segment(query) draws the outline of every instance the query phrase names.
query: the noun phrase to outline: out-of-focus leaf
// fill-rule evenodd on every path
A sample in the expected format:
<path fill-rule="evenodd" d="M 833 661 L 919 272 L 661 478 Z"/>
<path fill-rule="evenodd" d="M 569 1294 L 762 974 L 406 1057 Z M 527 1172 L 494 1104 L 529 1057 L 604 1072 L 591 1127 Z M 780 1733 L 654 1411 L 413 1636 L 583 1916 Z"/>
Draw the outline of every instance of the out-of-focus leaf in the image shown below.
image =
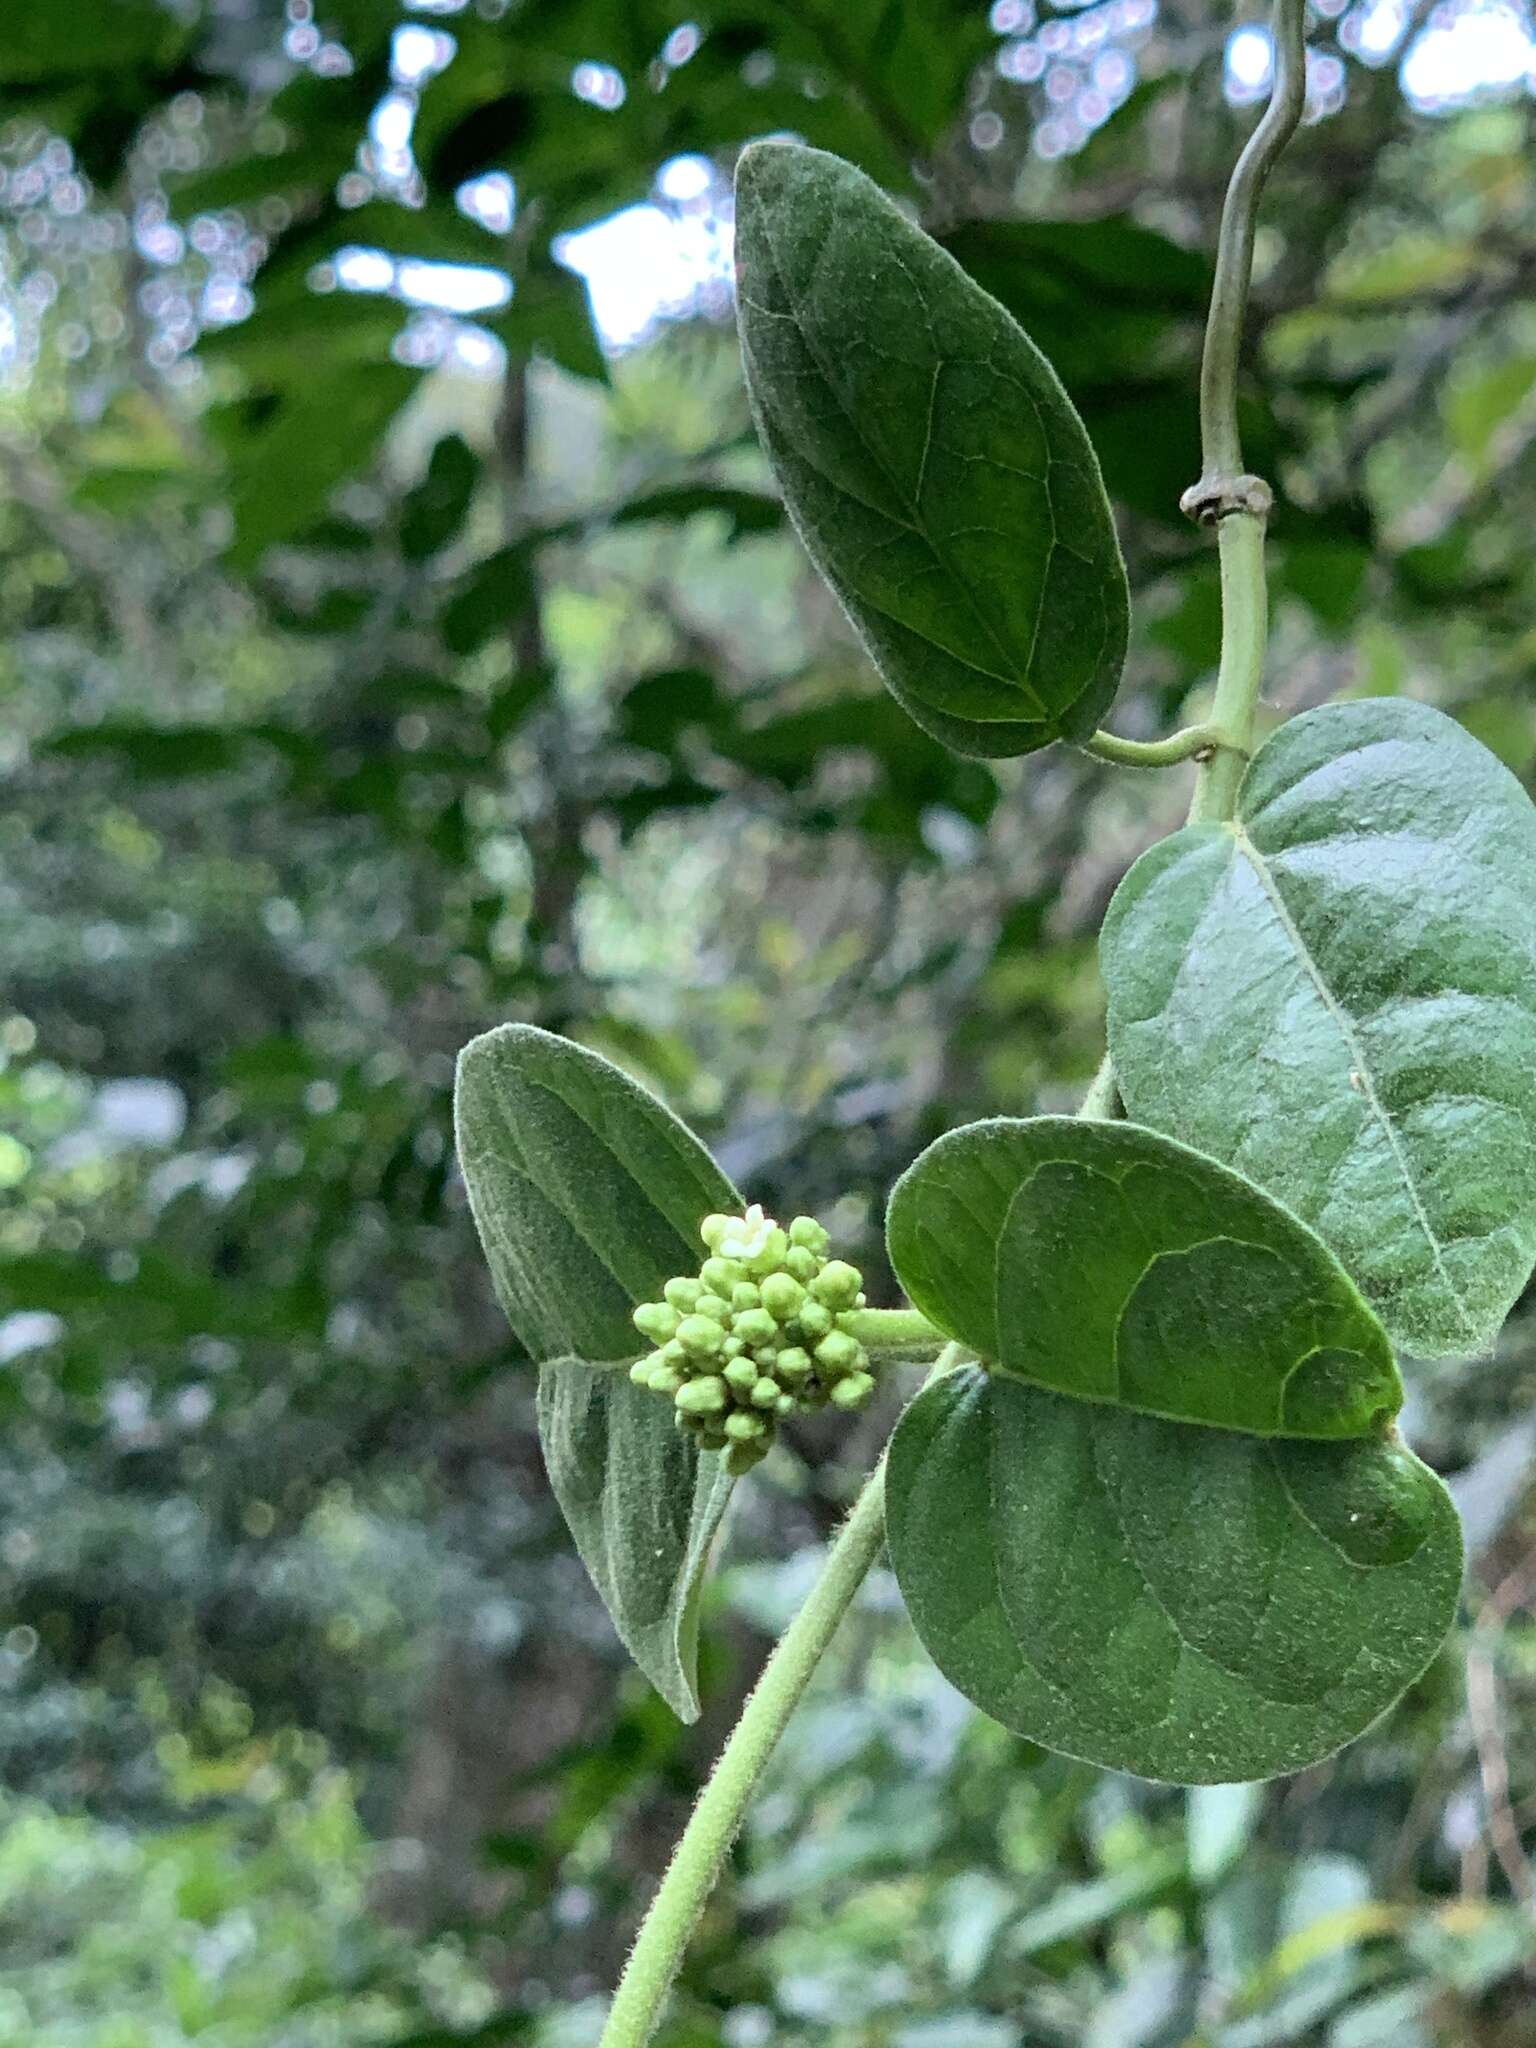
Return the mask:
<path fill-rule="evenodd" d="M 440 616 L 440 629 L 449 648 L 458 655 L 470 655 L 499 634 L 509 633 L 532 600 L 535 587 L 527 548 L 518 543 L 498 550 L 467 571 L 445 603 Z"/>
<path fill-rule="evenodd" d="M 391 362 L 357 365 L 342 377 L 327 376 L 288 392 L 271 423 L 240 439 L 230 497 L 236 531 L 227 557 L 236 568 L 251 568 L 267 547 L 301 531 L 342 481 L 365 470 L 374 461 L 384 432 L 416 384 L 416 372 Z"/>
<path fill-rule="evenodd" d="M 654 520 L 676 522 L 706 513 L 723 515 L 728 523 L 727 543 L 746 536 L 775 531 L 783 524 L 783 509 L 777 500 L 755 492 L 712 485 L 684 485 L 650 492 L 624 503 L 612 516 L 612 524 L 622 525 Z"/>
<path fill-rule="evenodd" d="M 409 559 L 420 560 L 436 552 L 459 531 L 468 510 L 481 469 L 477 458 L 459 434 L 445 435 L 434 447 L 425 476 L 403 501 L 400 514 L 401 549 Z"/>

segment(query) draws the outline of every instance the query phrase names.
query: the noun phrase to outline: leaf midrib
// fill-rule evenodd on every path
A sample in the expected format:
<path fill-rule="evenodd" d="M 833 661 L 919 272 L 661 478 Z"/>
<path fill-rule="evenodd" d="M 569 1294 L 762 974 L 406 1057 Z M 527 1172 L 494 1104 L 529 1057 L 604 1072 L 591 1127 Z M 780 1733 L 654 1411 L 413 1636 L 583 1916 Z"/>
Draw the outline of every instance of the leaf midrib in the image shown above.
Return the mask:
<path fill-rule="evenodd" d="M 825 387 L 859 443 L 885 477 L 898 501 L 910 507 L 914 532 L 923 540 L 938 565 L 964 595 L 967 605 L 995 649 L 1007 671 L 1007 683 L 1036 704 L 1041 721 L 1052 716 L 1027 675 L 1020 675 L 1006 640 L 982 608 L 969 583 L 960 576 L 939 545 L 921 510 L 878 448 L 867 441 L 799 314 L 790 312 L 778 317 L 789 319 L 820 374 Z M 1032 634 L 1030 661 L 1038 641 L 1047 598 L 1050 555 L 1057 545 L 1054 505 L 1051 500 L 1048 471 L 1050 459 L 1049 431 L 1041 420 L 1042 433 L 1046 443 L 1047 477 L 1042 487 L 1052 530 Z M 786 302 L 794 303 L 764 207 L 759 214 L 764 240 Z M 925 477 L 933 426 L 933 406 L 944 359 L 933 342 L 930 322 L 929 340 L 936 358 L 936 375 L 930 395 L 927 432 L 920 462 L 920 476 Z M 1039 418 L 1039 401 L 1021 385 L 1032 402 Z M 920 287 L 917 293 L 927 318 L 927 308 Z M 755 307 L 772 315 L 772 308 Z"/>
<path fill-rule="evenodd" d="M 1431 1253 L 1434 1268 L 1469 1335 L 1475 1333 L 1468 1308 L 1445 1261 L 1444 1249 L 1433 1227 L 1395 1123 L 1380 1097 L 1365 1046 L 1354 1019 L 1334 994 L 1289 909 L 1270 866 L 1240 820 L 1230 820 L 1223 827 L 1230 835 L 1238 854 L 1247 862 L 1316 994 L 1339 1033 L 1350 1056 L 1351 1071 L 1359 1077 L 1361 1097 L 1385 1138 L 1421 1233 Z"/>

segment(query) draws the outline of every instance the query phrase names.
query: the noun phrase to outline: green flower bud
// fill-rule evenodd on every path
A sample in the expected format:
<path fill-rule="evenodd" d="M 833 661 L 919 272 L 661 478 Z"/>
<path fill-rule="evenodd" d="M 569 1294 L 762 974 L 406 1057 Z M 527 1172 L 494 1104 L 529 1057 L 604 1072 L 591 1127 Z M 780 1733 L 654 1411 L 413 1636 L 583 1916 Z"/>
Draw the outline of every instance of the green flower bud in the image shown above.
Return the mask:
<path fill-rule="evenodd" d="M 725 1418 L 724 1427 L 727 1437 L 733 1441 L 751 1441 L 763 1436 L 770 1427 L 764 1417 L 743 1409 L 738 1409 Z"/>
<path fill-rule="evenodd" d="M 685 1383 L 685 1376 L 663 1359 L 652 1367 L 647 1383 L 654 1392 L 672 1398 Z"/>
<path fill-rule="evenodd" d="M 756 1361 L 748 1355 L 738 1355 L 725 1365 L 722 1376 L 733 1389 L 742 1394 L 753 1395 L 759 1382 L 759 1371 Z"/>
<path fill-rule="evenodd" d="M 671 1305 L 663 1301 L 642 1303 L 633 1311 L 632 1320 L 636 1328 L 658 1346 L 671 1338 L 675 1333 L 679 1318 L 678 1311 Z"/>
<path fill-rule="evenodd" d="M 734 1219 L 720 1213 L 713 1213 L 705 1216 L 700 1226 L 699 1234 L 702 1241 L 712 1253 L 716 1251 L 719 1241 L 731 1227 Z"/>
<path fill-rule="evenodd" d="M 774 1404 L 774 1412 L 780 1416 L 785 1416 L 793 1412 L 798 1405 L 795 1396 L 787 1391 L 778 1395 Z"/>
<path fill-rule="evenodd" d="M 767 1455 L 768 1445 L 763 1439 L 746 1442 L 735 1442 L 730 1444 L 725 1457 L 726 1470 L 733 1477 L 743 1476 L 759 1463 Z"/>
<path fill-rule="evenodd" d="M 786 1234 L 779 1226 L 773 1225 L 764 1232 L 761 1247 L 755 1250 L 746 1262 L 748 1274 L 755 1278 L 765 1276 L 782 1268 L 789 1246 Z"/>
<path fill-rule="evenodd" d="M 755 1347 L 769 1343 L 778 1336 L 778 1326 L 769 1310 L 765 1306 L 744 1311 L 735 1318 L 732 1333 L 746 1345 Z"/>
<path fill-rule="evenodd" d="M 817 1255 L 825 1256 L 830 1244 L 829 1234 L 815 1219 L 802 1215 L 794 1218 L 789 1227 L 788 1235 L 792 1245 L 806 1249 Z"/>
<path fill-rule="evenodd" d="M 833 1330 L 816 1347 L 815 1356 L 817 1363 L 833 1376 L 854 1371 L 864 1363 L 863 1349 L 856 1339 L 839 1330 Z"/>
<path fill-rule="evenodd" d="M 704 1287 L 712 1294 L 728 1299 L 736 1285 L 744 1279 L 744 1271 L 738 1263 L 717 1256 L 706 1259 L 700 1270 L 700 1279 Z"/>
<path fill-rule="evenodd" d="M 790 1274 L 781 1271 L 765 1277 L 761 1289 L 762 1306 L 780 1323 L 787 1323 L 796 1315 L 804 1299 L 804 1289 Z"/>
<path fill-rule="evenodd" d="M 668 1281 L 663 1290 L 666 1301 L 683 1315 L 692 1312 L 704 1290 L 698 1280 L 689 1278 L 673 1278 Z"/>
<path fill-rule="evenodd" d="M 700 1295 L 694 1313 L 701 1316 L 709 1317 L 724 1327 L 729 1323 L 732 1313 L 729 1302 L 722 1296 L 706 1291 Z"/>
<path fill-rule="evenodd" d="M 839 1380 L 830 1390 L 830 1401 L 841 1409 L 852 1410 L 864 1404 L 874 1390 L 875 1381 L 867 1371 L 857 1371 L 848 1374 Z"/>
<path fill-rule="evenodd" d="M 762 1301 L 759 1289 L 749 1282 L 739 1281 L 731 1290 L 731 1308 L 737 1313 L 758 1307 Z"/>
<path fill-rule="evenodd" d="M 629 1378 L 633 1384 L 644 1386 L 649 1384 L 652 1371 L 656 1366 L 666 1364 L 658 1352 L 652 1352 L 635 1361 L 629 1369 Z"/>
<path fill-rule="evenodd" d="M 732 1335 L 726 1337 L 722 1346 L 721 1356 L 732 1360 L 739 1359 L 747 1348 L 738 1337 Z"/>
<path fill-rule="evenodd" d="M 771 1410 L 776 1408 L 780 1398 L 780 1387 L 774 1379 L 767 1377 L 761 1377 L 751 1387 L 749 1393 L 751 1405 L 755 1408 L 763 1410 Z"/>
<path fill-rule="evenodd" d="M 797 1319 L 799 1328 L 805 1338 L 814 1344 L 826 1337 L 833 1327 L 833 1313 L 824 1304 L 814 1299 L 809 1299 L 804 1303 Z"/>
<path fill-rule="evenodd" d="M 723 1349 L 724 1333 L 720 1324 L 710 1317 L 700 1314 L 686 1316 L 680 1323 L 676 1341 L 692 1356 L 701 1358 L 718 1354 Z"/>
<path fill-rule="evenodd" d="M 817 1255 L 804 1246 L 791 1246 L 783 1262 L 783 1270 L 802 1283 L 807 1283 L 814 1278 L 820 1268 L 820 1261 Z"/>
<path fill-rule="evenodd" d="M 727 1389 L 723 1379 L 713 1375 L 706 1375 L 688 1382 L 678 1388 L 674 1397 L 676 1406 L 686 1413 L 702 1416 L 716 1415 L 727 1406 Z"/>
<path fill-rule="evenodd" d="M 793 1388 L 801 1384 L 809 1378 L 813 1370 L 813 1362 L 808 1352 L 801 1347 L 786 1347 L 779 1353 L 775 1363 L 775 1376 L 782 1385 Z"/>
<path fill-rule="evenodd" d="M 817 1299 L 835 1312 L 852 1309 L 862 1287 L 862 1276 L 855 1267 L 842 1260 L 831 1260 L 811 1283 L 811 1291 Z"/>

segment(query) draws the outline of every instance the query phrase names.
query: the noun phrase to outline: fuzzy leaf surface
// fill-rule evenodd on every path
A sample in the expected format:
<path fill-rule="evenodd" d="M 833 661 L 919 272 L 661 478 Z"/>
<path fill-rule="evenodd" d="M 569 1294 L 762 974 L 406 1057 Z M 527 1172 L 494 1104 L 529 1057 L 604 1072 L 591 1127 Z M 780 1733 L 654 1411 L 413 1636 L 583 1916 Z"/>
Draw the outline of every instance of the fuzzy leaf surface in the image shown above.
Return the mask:
<path fill-rule="evenodd" d="M 1356 1280 L 1397 1342 L 1425 1356 L 1468 1355 L 1492 1342 L 1536 1258 L 1536 809 L 1515 778 L 1470 735 L 1435 709 L 1403 699 L 1329 705 L 1291 720 L 1258 753 L 1243 785 L 1234 822 L 1187 827 L 1140 858 L 1117 891 L 1100 938 L 1112 1053 L 1128 1113 L 1236 1167 L 1314 1226 Z"/>
<path fill-rule="evenodd" d="M 1315 1234 L 1245 1178 L 1156 1132 L 1127 1124 L 1045 1117 L 978 1123 L 947 1133 L 914 1162 L 892 1192 L 887 1227 L 892 1264 L 911 1299 L 938 1326 L 1007 1374 L 1086 1400 L 1175 1420 L 1270 1436 L 1342 1438 L 1378 1431 L 1401 1405 L 1402 1389 L 1386 1334 L 1339 1263 Z"/>
<path fill-rule="evenodd" d="M 703 1253 L 696 1230 L 705 1213 L 739 1209 L 740 1197 L 698 1141 L 659 1101 L 600 1056 L 534 1027 L 509 1024 L 475 1039 L 460 1056 L 455 1103 L 458 1148 L 473 1213 L 500 1302 L 520 1343 L 540 1369 L 539 1416 L 550 1479 L 584 1561 L 629 1652 L 681 1718 L 696 1719 L 695 1661 L 697 1589 L 731 1484 L 717 1455 L 700 1452 L 674 1428 L 668 1406 L 629 1382 L 623 1368 L 644 1349 L 629 1318 L 637 1303 L 657 1297 L 668 1277 L 695 1270 Z"/>
<path fill-rule="evenodd" d="M 963 1367 L 927 1387 L 901 1420 L 892 1443 L 886 1486 L 890 1557 L 919 1638 L 946 1676 L 984 1712 L 1043 1746 L 1111 1768 L 1178 1783 L 1226 1783 L 1268 1777 L 1310 1766 L 1359 1734 L 1418 1677 L 1451 1625 L 1463 1563 L 1457 1515 L 1439 1479 L 1397 1443 L 1374 1438 L 1329 1443 L 1271 1439 L 1171 1423 L 1049 1393 L 1009 1378 Z"/>
<path fill-rule="evenodd" d="M 771 141 L 744 151 L 736 179 L 737 312 L 753 414 L 797 531 L 899 702 L 928 734 L 961 753 L 994 757 L 1022 754 L 1061 738 L 1086 738 L 1115 693 L 1124 659 L 1130 602 L 1115 529 L 1091 442 L 1052 368 L 1010 316 L 861 172 L 831 154 Z"/>

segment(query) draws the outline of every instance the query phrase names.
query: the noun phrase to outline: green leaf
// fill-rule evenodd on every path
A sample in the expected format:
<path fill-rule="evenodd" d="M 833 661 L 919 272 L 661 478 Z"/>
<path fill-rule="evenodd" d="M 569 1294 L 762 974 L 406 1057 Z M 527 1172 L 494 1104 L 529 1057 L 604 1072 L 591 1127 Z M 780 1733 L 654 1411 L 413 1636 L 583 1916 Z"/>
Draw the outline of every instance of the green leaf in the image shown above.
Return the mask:
<path fill-rule="evenodd" d="M 1536 1259 L 1536 809 L 1511 774 L 1461 728 L 1428 706 L 1394 698 L 1331 706 L 1291 720 L 1262 748 L 1246 777 L 1234 823 L 1190 826 L 1141 857 L 1116 893 L 1100 940 L 1112 1052 L 1128 1113 L 1236 1166 L 1316 1228 L 1356 1280 L 1395 1340 L 1424 1355 L 1467 1354 L 1491 1342 Z"/>
<path fill-rule="evenodd" d="M 457 533 L 467 514 L 480 473 L 480 460 L 457 433 L 444 435 L 434 446 L 425 476 L 401 501 L 400 532 L 402 552 L 411 560 L 421 560 L 437 552 Z"/>
<path fill-rule="evenodd" d="M 1437 1477 L 1395 1441 L 1297 1442 L 1175 1424 L 1063 1397 L 967 1367 L 932 1383 L 905 1414 L 893 1438 L 886 1487 L 890 1557 L 919 1638 L 949 1680 L 990 1716 L 1050 1749 L 1154 1779 L 1212 1784 L 1273 1776 L 1313 1764 L 1362 1732 L 1421 1673 L 1451 1624 L 1461 1577 L 1461 1541 L 1454 1509 Z"/>
<path fill-rule="evenodd" d="M 314 380 L 289 394 L 272 422 L 238 444 L 230 497 L 236 531 L 227 558 L 238 569 L 252 568 L 266 547 L 294 536 L 322 509 L 336 485 L 370 466 L 386 429 L 417 384 L 419 374 L 403 366 L 384 362 L 352 365 L 345 375 Z"/>
<path fill-rule="evenodd" d="M 730 1499 L 731 1481 L 718 1455 L 698 1452 L 690 1435 L 675 1429 L 669 1405 L 620 1374 L 567 1361 L 540 1368 L 537 1406 L 539 1430 L 551 1486 L 584 1562 L 626 1648 L 682 1721 L 698 1718 L 696 1674 L 699 1602 L 711 1547 Z"/>
<path fill-rule="evenodd" d="M 739 327 L 753 412 L 794 523 L 812 559 L 840 599 L 894 696 L 926 732 L 960 752 L 1000 758 L 1090 733 L 1115 692 L 1124 657 L 1130 610 L 1124 569 L 1092 445 L 1050 365 L 1008 315 L 864 175 L 839 159 L 795 144 L 756 143 L 739 160 L 736 188 Z"/>
<path fill-rule="evenodd" d="M 1134 1125 L 1047 1117 L 973 1124 L 946 1134 L 916 1160 L 892 1190 L 887 1224 L 892 1265 L 911 1299 L 940 1328 L 1010 1375 L 1090 1401 L 1175 1420 L 1270 1436 L 1340 1438 L 1378 1431 L 1401 1406 L 1401 1385 L 1385 1333 L 1338 1262 L 1315 1234 L 1241 1176 L 1176 1142 Z"/>
<path fill-rule="evenodd" d="M 730 1484 L 717 1455 L 699 1453 L 655 1395 L 633 1387 L 621 1369 L 643 1349 L 629 1320 L 635 1304 L 658 1296 L 667 1278 L 696 1269 L 701 1255 L 697 1226 L 706 1213 L 740 1208 L 740 1197 L 692 1134 L 654 1097 L 598 1055 L 533 1027 L 509 1024 L 476 1038 L 460 1055 L 455 1103 L 458 1150 L 474 1216 L 498 1297 L 519 1342 L 540 1368 L 539 1412 L 551 1480 L 582 1557 L 629 1652 L 683 1720 L 696 1719 L 695 1646 L 698 1587 Z"/>
<path fill-rule="evenodd" d="M 459 579 L 441 612 L 440 625 L 444 640 L 454 653 L 468 656 L 498 634 L 508 632 L 534 600 L 535 588 L 527 547 L 515 543 L 498 550 L 478 562 Z"/>

